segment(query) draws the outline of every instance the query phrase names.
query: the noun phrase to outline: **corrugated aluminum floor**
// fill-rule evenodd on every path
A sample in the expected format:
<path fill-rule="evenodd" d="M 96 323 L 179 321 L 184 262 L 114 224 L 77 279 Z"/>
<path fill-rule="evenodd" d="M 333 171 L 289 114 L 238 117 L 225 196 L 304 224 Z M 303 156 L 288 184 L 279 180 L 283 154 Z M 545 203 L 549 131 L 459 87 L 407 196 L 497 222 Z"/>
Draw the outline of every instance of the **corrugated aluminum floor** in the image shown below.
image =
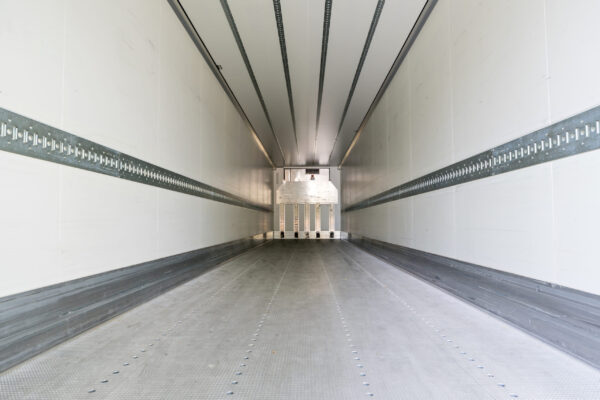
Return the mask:
<path fill-rule="evenodd" d="M 600 399 L 600 372 L 479 310 L 399 270 L 343 241 L 297 241 L 276 241 L 243 254 L 216 269 L 0 375 L 0 399 L 57 399 L 360 399 L 371 396 L 383 399 L 541 399 Z"/>

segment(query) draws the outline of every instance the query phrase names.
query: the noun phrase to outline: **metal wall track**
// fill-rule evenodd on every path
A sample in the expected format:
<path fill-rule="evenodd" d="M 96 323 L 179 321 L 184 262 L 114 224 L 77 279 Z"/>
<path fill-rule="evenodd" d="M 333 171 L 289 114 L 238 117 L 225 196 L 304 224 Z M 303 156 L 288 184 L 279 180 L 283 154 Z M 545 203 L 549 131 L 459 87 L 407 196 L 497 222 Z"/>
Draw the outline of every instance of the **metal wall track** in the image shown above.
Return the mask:
<path fill-rule="evenodd" d="M 468 263 L 364 237 L 349 238 L 349 242 L 443 289 L 460 298 L 501 318 L 552 345 L 600 368 L 600 327 L 597 322 L 600 321 L 600 296 L 583 292 L 553 284 Z"/>
<path fill-rule="evenodd" d="M 271 212 L 272 208 L 248 201 L 240 197 L 187 177 L 77 136 L 42 123 L 5 109 L 0 108 L 0 149 L 5 151 L 87 170 L 187 194 L 258 211 Z"/>
<path fill-rule="evenodd" d="M 373 196 L 344 208 L 343 212 L 349 212 L 420 194 L 492 176 L 586 152 L 600 148 L 600 106 L 599 106 L 486 151 L 426 175 Z"/>
<path fill-rule="evenodd" d="M 5 370 L 74 336 L 159 295 L 207 271 L 218 264 L 266 241 L 266 239 L 247 238 L 205 248 L 58 284 L 18 294 L 0 298 L 0 371 Z"/>

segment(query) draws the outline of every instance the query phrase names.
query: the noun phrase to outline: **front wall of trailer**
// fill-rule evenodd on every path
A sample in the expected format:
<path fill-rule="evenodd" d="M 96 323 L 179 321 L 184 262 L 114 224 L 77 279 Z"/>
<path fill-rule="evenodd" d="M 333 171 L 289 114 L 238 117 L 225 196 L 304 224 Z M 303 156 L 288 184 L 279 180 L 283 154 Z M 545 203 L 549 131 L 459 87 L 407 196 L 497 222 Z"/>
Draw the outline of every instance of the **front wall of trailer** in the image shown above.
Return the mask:
<path fill-rule="evenodd" d="M 0 46 L 12 61 L 0 63 L 0 106 L 211 185 L 257 203 L 269 206 L 272 200 L 272 170 L 231 103 L 167 2 L 162 0 L 134 1 L 76 2 L 56 1 L 0 2 L 0 14 L 11 17 L 0 29 Z M 10 204 L 10 212 L 0 213 L 0 296 L 14 293 L 229 241 L 272 230 L 272 213 L 256 211 L 0 151 L 0 175 L 3 204 Z"/>
<path fill-rule="evenodd" d="M 600 76 L 594 67 L 600 60 L 597 44 L 600 40 L 600 32 L 596 27 L 596 16 L 600 14 L 600 3 L 592 0 L 565 1 L 559 0 L 506 1 L 440 0 L 374 112 L 359 140 L 342 169 L 343 206 L 346 206 L 600 104 Z M 596 175 L 600 165 L 600 152 L 595 151 L 524 169 L 343 214 L 341 230 L 594 293 L 600 293 L 600 275 L 595 239 L 600 221 L 597 205 L 600 201 L 600 188 Z"/>
<path fill-rule="evenodd" d="M 328 239 L 333 238 L 338 240 L 341 236 L 341 210 L 340 199 L 341 171 L 333 167 L 329 169 L 329 181 L 338 189 L 337 204 L 307 203 L 299 202 L 275 204 L 273 219 L 274 223 L 273 227 L 275 239 Z M 273 179 L 274 185 L 274 192 L 280 187 L 284 180 L 284 169 L 280 168 L 275 170 Z"/>

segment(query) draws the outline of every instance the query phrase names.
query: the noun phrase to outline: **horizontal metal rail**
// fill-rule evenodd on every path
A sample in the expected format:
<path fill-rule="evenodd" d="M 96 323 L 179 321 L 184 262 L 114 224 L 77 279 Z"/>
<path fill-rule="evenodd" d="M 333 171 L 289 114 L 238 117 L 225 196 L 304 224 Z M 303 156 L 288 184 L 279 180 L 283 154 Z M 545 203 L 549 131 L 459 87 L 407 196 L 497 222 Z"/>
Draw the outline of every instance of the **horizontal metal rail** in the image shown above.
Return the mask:
<path fill-rule="evenodd" d="M 6 151 L 120 178 L 237 206 L 265 212 L 272 212 L 271 208 L 264 205 L 253 203 L 235 195 L 136 158 L 85 139 L 39 122 L 0 107 L 0 150 Z"/>
<path fill-rule="evenodd" d="M 481 153 L 416 179 L 390 189 L 344 208 L 343 212 L 349 212 L 424 193 L 460 184 L 555 160 L 600 148 L 600 106 L 599 106 Z"/>

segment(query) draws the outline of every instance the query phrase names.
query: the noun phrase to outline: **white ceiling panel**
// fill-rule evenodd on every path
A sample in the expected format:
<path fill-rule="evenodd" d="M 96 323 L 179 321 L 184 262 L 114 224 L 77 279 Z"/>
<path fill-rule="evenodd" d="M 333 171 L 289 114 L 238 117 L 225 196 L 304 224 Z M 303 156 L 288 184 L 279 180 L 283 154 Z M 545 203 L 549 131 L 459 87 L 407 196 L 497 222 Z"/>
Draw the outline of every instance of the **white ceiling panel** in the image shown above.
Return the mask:
<path fill-rule="evenodd" d="M 180 0 L 191 21 L 217 64 L 222 66 L 221 72 L 247 115 L 267 151 L 275 163 L 279 166 L 283 161 L 282 156 L 278 146 L 273 137 L 272 133 L 253 86 L 243 60 L 231 31 L 222 7 L 219 1 L 185 0 Z"/>
<path fill-rule="evenodd" d="M 317 100 L 318 92 L 322 36 L 324 13 L 324 0 L 283 0 L 281 4 L 286 38 L 290 72 L 293 91 L 298 137 L 299 153 L 298 166 L 313 162 L 313 155 L 315 136 Z"/>
<path fill-rule="evenodd" d="M 339 163 L 361 123 L 415 22 L 426 0 L 386 0 L 384 5 L 341 129 L 339 127 L 378 1 L 374 0 L 332 0 L 320 120 L 317 133 L 316 123 L 324 17 L 326 0 L 180 0 L 190 19 L 217 64 L 222 66 L 222 73 L 271 157 L 277 165 L 335 165 Z M 291 91 L 296 125 L 295 135 L 275 12 L 279 2 L 287 57 Z M 224 9 L 230 10 L 245 53 L 264 103 L 263 107 Z M 272 130 L 267 118 L 271 120 Z"/>
<path fill-rule="evenodd" d="M 343 111 L 371 22 L 377 2 L 377 0 L 346 0 L 342 2 L 333 0 L 327 60 L 320 122 L 318 130 L 316 161 L 322 165 L 328 165 L 329 156 L 337 133 Z"/>
<path fill-rule="evenodd" d="M 339 165 L 345 153 L 384 80 L 425 3 L 425 0 L 386 0 L 384 7 L 352 100 L 335 148 L 329 150 L 333 152 L 330 161 L 331 165 Z"/>
<path fill-rule="evenodd" d="M 298 160 L 298 151 L 295 140 L 288 98 L 273 4 L 273 0 L 229 0 L 229 4 L 245 47 L 270 116 L 276 134 L 284 150 L 286 161 L 292 164 L 296 164 Z"/>

